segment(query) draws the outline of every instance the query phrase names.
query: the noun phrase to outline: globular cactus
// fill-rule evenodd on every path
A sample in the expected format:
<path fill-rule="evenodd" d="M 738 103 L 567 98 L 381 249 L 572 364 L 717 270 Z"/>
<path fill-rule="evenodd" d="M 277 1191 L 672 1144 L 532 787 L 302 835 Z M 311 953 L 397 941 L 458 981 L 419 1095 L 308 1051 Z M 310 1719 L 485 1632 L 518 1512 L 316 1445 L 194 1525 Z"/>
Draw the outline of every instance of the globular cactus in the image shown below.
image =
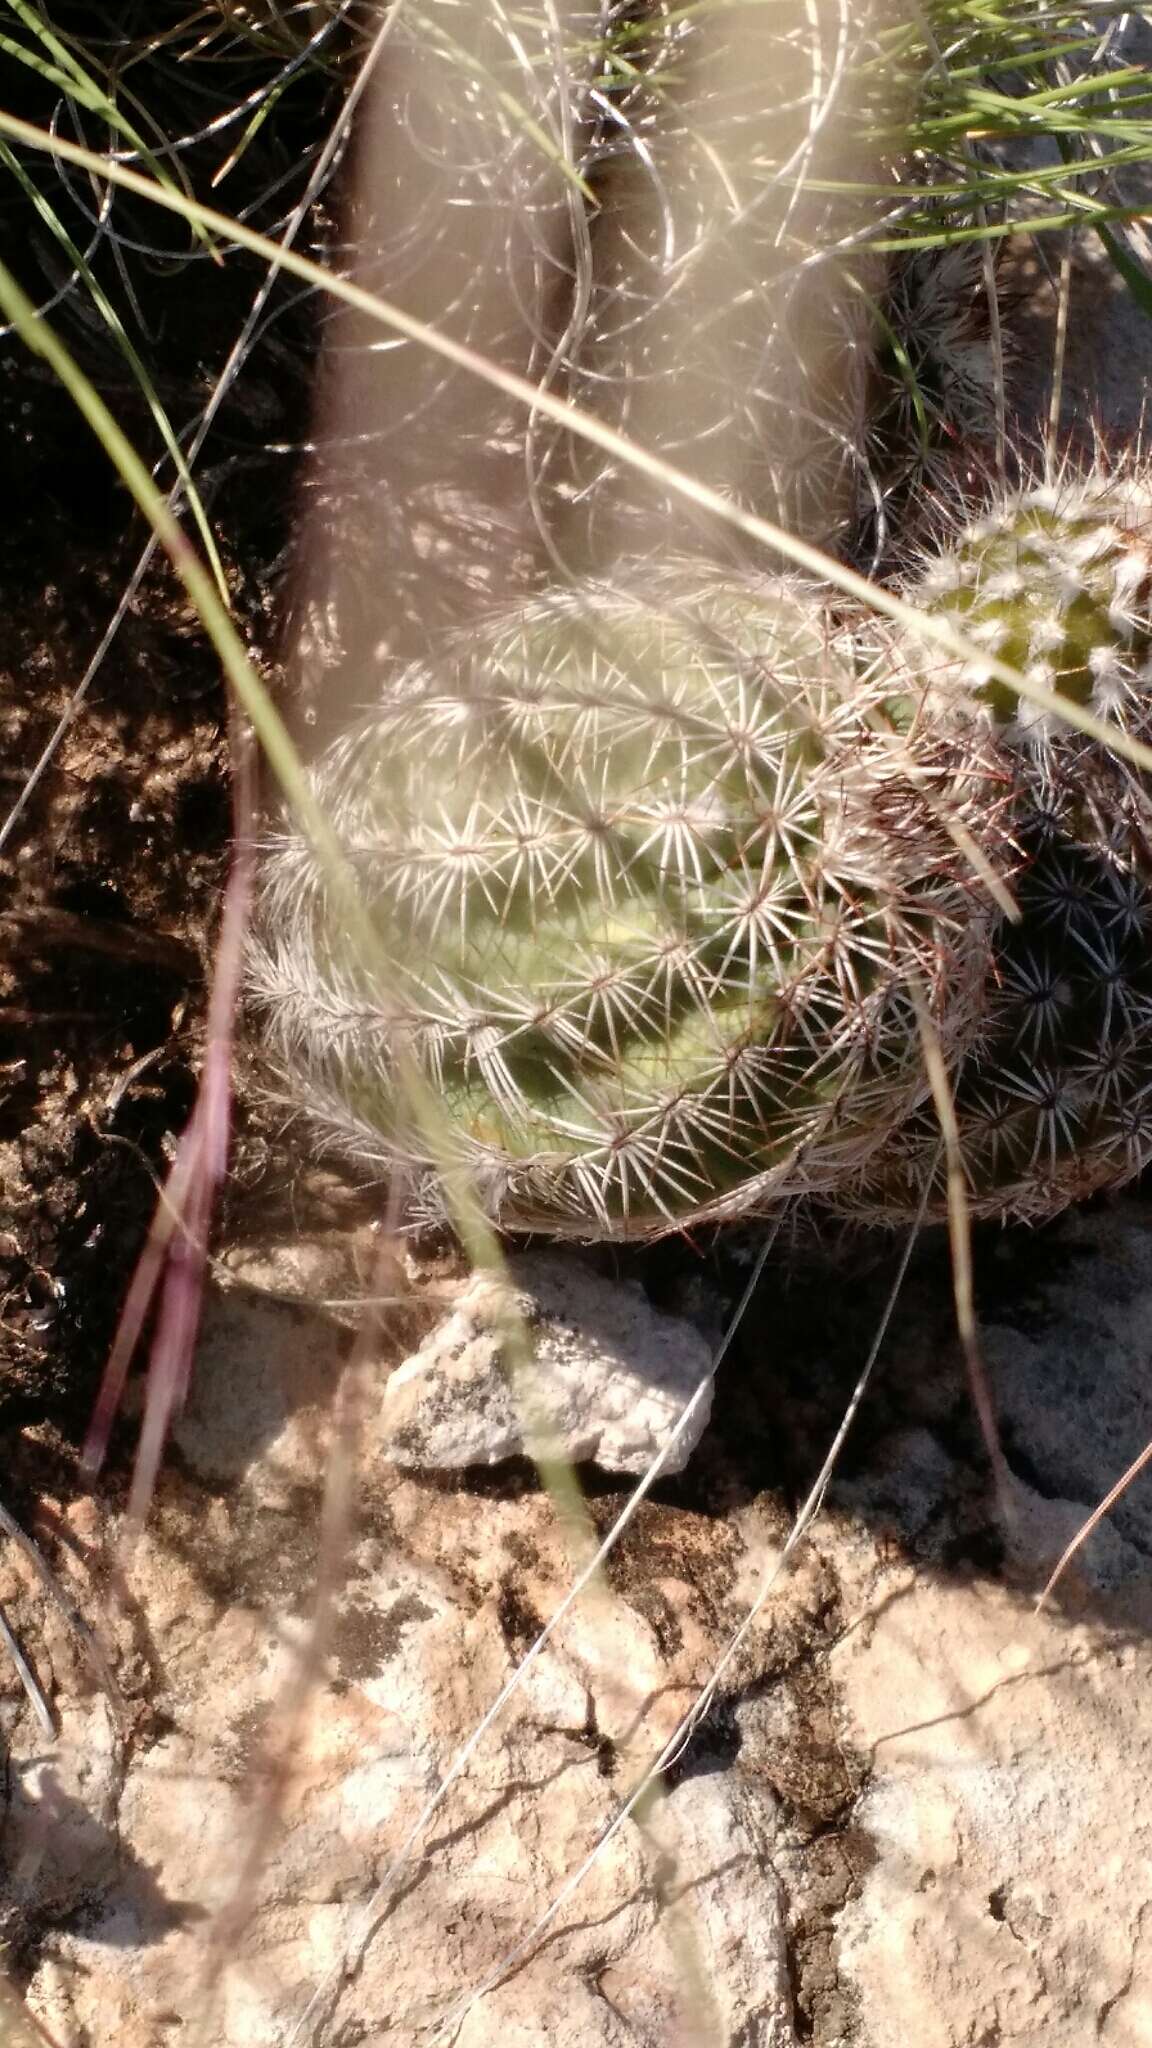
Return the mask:
<path fill-rule="evenodd" d="M 1013 883 L 1020 922 L 1001 921 L 993 938 L 982 1028 L 951 1077 L 969 1204 L 975 1214 L 1038 1219 L 1098 1188 L 1121 1184 L 1152 1159 L 1152 1069 L 1147 1046 L 1152 1017 L 1152 819 L 1145 777 L 1116 750 L 1075 730 L 1060 716 L 1060 699 L 1084 707 L 1125 734 L 1146 740 L 1152 727 L 1152 492 L 1136 478 L 1096 478 L 1056 488 L 1028 488 L 972 521 L 925 565 L 909 596 L 1021 671 L 1051 697 L 1051 709 L 1021 700 L 978 662 L 951 663 L 909 648 L 907 693 L 922 719 L 963 747 L 978 730 L 991 736 L 1003 755 L 1020 866 Z M 837 1190 L 837 1206 L 860 1216 L 891 1221 L 917 1214 L 928 1189 L 928 1214 L 942 1215 L 947 1202 L 939 1119 L 927 1099 L 860 1175 Z"/>
<path fill-rule="evenodd" d="M 672 565 L 629 589 L 590 584 L 531 601 L 451 649 L 441 665 L 411 667 L 317 764 L 313 782 L 374 926 L 372 946 L 349 930 L 333 881 L 301 836 L 286 833 L 267 856 L 250 980 L 270 1051 L 296 1099 L 365 1161 L 412 1174 L 425 1195 L 447 1168 L 464 1167 L 488 1216 L 503 1226 L 593 1237 L 644 1235 L 751 1211 L 845 1181 L 924 1092 L 914 1004 L 927 1001 L 954 1058 L 978 1023 L 988 946 L 989 909 L 954 833 L 958 820 L 1000 859 L 997 804 L 978 747 L 918 750 L 876 727 L 889 678 L 882 665 L 864 674 L 816 590 Z"/>
<path fill-rule="evenodd" d="M 761 1210 L 809 1192 L 873 1221 L 944 1213 L 947 1177 L 915 1008 L 927 999 L 945 1052 L 973 1212 L 1036 1218 L 1137 1171 L 1152 1154 L 1152 1082 L 1141 1043 L 1152 1020 L 1152 910 L 1146 781 L 1119 753 L 1061 718 L 1061 698 L 1142 739 L 1152 730 L 1152 496 L 1136 479 L 1092 479 L 1057 489 L 1029 488 L 993 506 L 922 563 L 909 597 L 1021 671 L 1052 705 L 1024 703 L 978 659 L 946 660 L 911 634 L 850 638 L 815 588 L 675 567 L 620 588 L 591 584 L 522 605 L 430 669 L 418 665 L 321 760 L 314 781 L 374 918 L 379 947 L 370 959 L 345 931 L 322 869 L 301 839 L 286 836 L 267 863 L 253 982 L 271 1050 L 299 1100 L 372 1162 L 409 1167 L 426 1187 L 445 1164 L 462 1164 L 495 1222 L 594 1237 L 640 1235 Z M 962 826 L 1013 883 L 1020 921 L 999 914 L 967 865 Z M 405 1089 L 405 1066 L 422 1080 L 423 1111 Z M 428 1091 L 444 1131 L 428 1125 Z"/>

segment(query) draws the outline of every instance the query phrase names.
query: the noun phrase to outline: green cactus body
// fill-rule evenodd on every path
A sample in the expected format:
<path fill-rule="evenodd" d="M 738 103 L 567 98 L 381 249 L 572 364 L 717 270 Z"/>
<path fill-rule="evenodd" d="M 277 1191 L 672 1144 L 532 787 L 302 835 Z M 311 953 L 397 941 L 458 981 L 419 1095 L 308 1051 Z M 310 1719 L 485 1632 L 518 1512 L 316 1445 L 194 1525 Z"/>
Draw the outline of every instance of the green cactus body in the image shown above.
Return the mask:
<path fill-rule="evenodd" d="M 534 602 L 458 647 L 441 670 L 415 669 L 319 762 L 313 781 L 380 936 L 371 958 L 348 937 L 321 868 L 303 841 L 289 834 L 267 859 L 251 980 L 271 1052 L 299 1101 L 369 1161 L 410 1167 L 425 1186 L 446 1163 L 464 1165 L 487 1212 L 502 1225 L 592 1237 L 641 1235 L 751 1210 L 842 1178 L 914 1103 L 921 1061 L 908 990 L 914 975 L 951 1039 L 972 1029 L 988 924 L 966 864 L 940 820 L 941 805 L 988 820 L 987 790 L 944 788 L 931 761 L 914 777 L 866 721 L 880 695 L 831 632 L 817 594 L 784 582 L 739 584 L 674 566 L 634 595 L 595 585 Z M 439 1134 L 403 1085 L 406 1059 L 438 1106 Z"/>

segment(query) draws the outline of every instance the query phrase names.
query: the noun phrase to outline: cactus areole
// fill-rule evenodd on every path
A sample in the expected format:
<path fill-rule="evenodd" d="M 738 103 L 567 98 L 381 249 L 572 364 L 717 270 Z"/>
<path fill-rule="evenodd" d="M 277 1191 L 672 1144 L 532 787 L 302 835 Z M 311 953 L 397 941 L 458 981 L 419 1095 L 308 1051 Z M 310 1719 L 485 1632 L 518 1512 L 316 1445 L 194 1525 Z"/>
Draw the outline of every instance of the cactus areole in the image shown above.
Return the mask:
<path fill-rule="evenodd" d="M 284 834 L 267 856 L 251 978 L 269 1049 L 295 1100 L 364 1161 L 406 1174 L 423 1211 L 463 1171 L 486 1214 L 500 1226 L 594 1238 L 643 1236 L 750 1211 L 835 1183 L 866 1160 L 924 1087 L 913 1003 L 928 1002 L 946 1036 L 968 1029 L 987 945 L 979 889 L 941 814 L 966 810 L 968 786 L 943 788 L 930 760 L 911 770 L 904 741 L 882 730 L 883 677 L 874 686 L 830 624 L 819 594 L 789 580 L 735 580 L 676 566 L 627 589 L 594 585 L 532 601 L 450 650 L 442 663 L 405 672 L 317 764 L 313 782 L 372 924 L 373 944 L 350 934 L 325 868 L 299 834 Z"/>

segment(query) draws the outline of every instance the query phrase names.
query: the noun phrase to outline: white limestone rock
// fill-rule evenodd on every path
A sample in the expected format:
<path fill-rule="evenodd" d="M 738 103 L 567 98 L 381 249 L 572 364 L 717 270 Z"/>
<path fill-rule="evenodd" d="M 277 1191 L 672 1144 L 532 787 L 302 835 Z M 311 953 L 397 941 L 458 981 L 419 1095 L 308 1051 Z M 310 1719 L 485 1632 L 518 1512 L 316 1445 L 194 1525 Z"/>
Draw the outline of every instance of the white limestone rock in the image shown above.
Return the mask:
<path fill-rule="evenodd" d="M 640 1286 L 608 1280 L 571 1255 L 533 1253 L 510 1262 L 513 1295 L 490 1275 L 478 1274 L 463 1284 L 457 1302 L 416 1351 L 400 1365 L 388 1384 L 380 1421 L 379 1449 L 393 1462 L 414 1469 L 454 1469 L 493 1463 L 544 1448 L 573 1462 L 592 1461 L 608 1471 L 641 1473 L 670 1439 L 686 1403 L 699 1395 L 689 1423 L 668 1450 L 663 1470 L 670 1474 L 682 1470 L 707 1424 L 711 1406 L 712 1353 L 704 1337 L 689 1322 L 653 1309 Z M 522 1318 L 524 1359 L 508 1336 L 508 1309 Z"/>

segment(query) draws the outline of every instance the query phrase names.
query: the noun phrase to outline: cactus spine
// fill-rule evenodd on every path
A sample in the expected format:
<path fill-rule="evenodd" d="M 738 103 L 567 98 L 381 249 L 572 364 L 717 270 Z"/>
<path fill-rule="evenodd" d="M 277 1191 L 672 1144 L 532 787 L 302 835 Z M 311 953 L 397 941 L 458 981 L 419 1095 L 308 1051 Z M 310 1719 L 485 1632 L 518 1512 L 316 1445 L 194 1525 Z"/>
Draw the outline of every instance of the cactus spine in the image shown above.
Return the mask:
<path fill-rule="evenodd" d="M 1152 1076 L 1146 1047 L 1152 1019 L 1152 896 L 1134 864 L 1088 849 L 1035 818 L 1022 842 L 1027 862 L 1015 885 L 1021 923 L 1001 922 L 995 936 L 984 1026 L 953 1076 L 953 1094 L 969 1207 L 977 1215 L 1038 1221 L 1100 1188 L 1121 1185 L 1152 1159 Z M 833 1196 L 835 1207 L 862 1220 L 892 1224 L 919 1214 L 927 1187 L 929 1216 L 946 1214 L 947 1190 L 939 1123 L 927 1100 Z"/>

